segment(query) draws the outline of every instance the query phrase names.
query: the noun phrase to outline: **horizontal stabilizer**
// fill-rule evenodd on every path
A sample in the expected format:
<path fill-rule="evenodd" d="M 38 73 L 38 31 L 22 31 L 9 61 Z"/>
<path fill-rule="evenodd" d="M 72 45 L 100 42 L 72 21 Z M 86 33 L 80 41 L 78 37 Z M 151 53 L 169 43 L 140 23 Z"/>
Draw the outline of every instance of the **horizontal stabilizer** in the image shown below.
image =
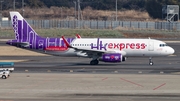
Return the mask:
<path fill-rule="evenodd" d="M 23 47 L 29 47 L 30 46 L 29 42 L 9 42 L 11 41 L 8 42 L 6 43 L 14 46 Z"/>

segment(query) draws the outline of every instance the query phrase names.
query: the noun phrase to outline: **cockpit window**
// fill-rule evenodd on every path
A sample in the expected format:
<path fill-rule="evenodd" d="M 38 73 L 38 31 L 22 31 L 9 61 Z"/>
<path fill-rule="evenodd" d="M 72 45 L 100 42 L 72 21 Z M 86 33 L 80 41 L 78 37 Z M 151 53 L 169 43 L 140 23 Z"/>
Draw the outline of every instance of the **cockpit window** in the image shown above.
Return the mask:
<path fill-rule="evenodd" d="M 161 47 L 169 46 L 167 44 L 160 44 L 160 48 Z"/>

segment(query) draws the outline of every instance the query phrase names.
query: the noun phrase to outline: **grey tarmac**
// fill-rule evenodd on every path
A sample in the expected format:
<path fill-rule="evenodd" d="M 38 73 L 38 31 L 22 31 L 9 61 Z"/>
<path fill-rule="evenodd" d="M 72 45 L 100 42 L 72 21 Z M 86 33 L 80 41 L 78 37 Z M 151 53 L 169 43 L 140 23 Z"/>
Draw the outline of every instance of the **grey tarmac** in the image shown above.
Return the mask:
<path fill-rule="evenodd" d="M 180 97 L 180 82 L 179 78 L 180 72 L 180 56 L 180 43 L 173 42 L 167 44 L 175 49 L 175 54 L 171 56 L 165 57 L 157 57 L 153 58 L 154 64 L 153 66 L 148 66 L 148 57 L 138 58 L 135 57 L 129 58 L 125 62 L 113 64 L 100 62 L 100 64 L 96 66 L 89 65 L 90 59 L 85 58 L 69 57 L 62 57 L 36 54 L 32 55 L 27 51 L 22 50 L 18 51 L 18 48 L 12 49 L 10 52 L 10 49 L 6 51 L 6 55 L 1 54 L 0 60 L 12 61 L 16 60 L 15 65 L 15 70 L 7 80 L 0 79 L 1 86 L 0 87 L 0 101 L 53 101 L 114 101 L 175 101 L 179 101 Z M 3 42 L 0 42 L 0 47 L 4 47 L 6 47 Z M 4 51 L 3 48 L 0 51 Z M 17 51 L 18 53 L 16 56 Z"/>
<path fill-rule="evenodd" d="M 10 78 L 6 79 L 7 80 L 0 79 L 1 84 L 0 89 L 0 97 L 3 101 L 3 99 L 17 99 L 21 100 L 36 99 L 63 100 L 74 100 L 72 99 L 81 100 L 86 100 L 104 101 L 102 100 L 108 101 L 112 100 L 117 101 L 120 97 L 121 101 L 126 101 L 130 100 L 137 101 L 136 99 L 145 99 L 146 97 L 150 99 L 171 99 L 175 101 L 180 97 L 180 86 L 179 75 L 159 75 L 153 74 L 155 75 L 147 74 L 112 74 L 72 74 L 50 73 L 12 73 Z"/>

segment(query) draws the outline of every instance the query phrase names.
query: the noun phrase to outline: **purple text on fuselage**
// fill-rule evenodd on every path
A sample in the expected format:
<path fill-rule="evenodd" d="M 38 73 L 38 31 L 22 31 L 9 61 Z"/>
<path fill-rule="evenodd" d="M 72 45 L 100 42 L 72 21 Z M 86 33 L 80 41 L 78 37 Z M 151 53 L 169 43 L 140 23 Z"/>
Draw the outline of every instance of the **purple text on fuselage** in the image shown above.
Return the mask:
<path fill-rule="evenodd" d="M 97 44 L 95 44 L 91 43 L 91 49 L 103 50 L 103 48 L 106 52 L 107 48 L 106 50 L 107 43 L 103 44 L 102 40 L 101 42 L 99 38 L 97 38 Z"/>

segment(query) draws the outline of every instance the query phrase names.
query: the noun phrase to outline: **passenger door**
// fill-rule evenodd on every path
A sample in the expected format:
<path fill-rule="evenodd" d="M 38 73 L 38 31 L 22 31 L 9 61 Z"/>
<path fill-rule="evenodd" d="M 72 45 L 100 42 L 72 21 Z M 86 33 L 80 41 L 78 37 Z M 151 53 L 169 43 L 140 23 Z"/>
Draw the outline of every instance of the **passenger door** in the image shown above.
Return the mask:
<path fill-rule="evenodd" d="M 148 51 L 154 51 L 154 42 L 153 41 L 149 41 L 149 44 Z"/>

